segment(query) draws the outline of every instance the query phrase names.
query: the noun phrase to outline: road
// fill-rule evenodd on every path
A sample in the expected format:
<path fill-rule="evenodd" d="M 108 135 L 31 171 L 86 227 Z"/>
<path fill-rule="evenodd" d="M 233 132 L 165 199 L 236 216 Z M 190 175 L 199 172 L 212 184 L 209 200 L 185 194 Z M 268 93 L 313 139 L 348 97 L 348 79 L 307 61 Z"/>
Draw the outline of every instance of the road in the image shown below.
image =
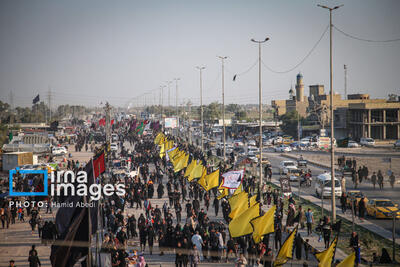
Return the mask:
<path fill-rule="evenodd" d="M 358 185 L 357 189 L 364 193 L 365 196 L 370 199 L 375 198 L 387 198 L 400 205 L 400 185 L 397 184 L 393 190 L 388 184 L 385 184 L 383 191 L 378 189 L 374 190 L 373 186 L 368 180 Z M 273 177 L 277 182 L 279 179 L 279 169 L 278 167 L 281 161 L 290 159 L 281 156 L 280 153 L 275 153 L 272 149 L 267 153 L 263 153 L 263 158 L 267 157 L 270 161 L 273 168 Z M 383 228 L 391 232 L 393 229 L 393 222 L 389 219 L 377 219 L 367 216 L 366 219 Z M 321 167 L 315 165 L 309 164 L 308 168 L 312 170 L 313 178 L 325 171 L 330 171 L 330 169 Z M 301 194 L 311 195 L 316 197 L 315 190 L 315 181 L 313 180 L 311 187 L 301 187 Z M 351 190 L 355 189 L 351 180 L 348 176 L 346 179 L 346 190 Z M 400 235 L 400 220 L 397 220 L 395 224 L 395 231 L 398 239 Z M 339 199 L 336 200 L 337 213 L 341 212 Z M 297 184 L 293 183 L 291 188 L 297 192 L 298 188 Z M 331 205 L 330 199 L 324 199 L 324 205 Z M 219 137 L 213 137 L 212 139 L 219 143 L 222 139 Z M 193 140 L 201 139 L 198 136 L 193 136 Z M 321 153 L 317 151 L 309 151 L 306 153 Z M 231 144 L 232 140 L 228 138 L 226 142 Z M 245 147 L 245 151 L 247 151 L 247 147 Z M 295 152 L 287 154 L 295 154 Z M 358 218 L 354 219 L 358 221 Z"/>

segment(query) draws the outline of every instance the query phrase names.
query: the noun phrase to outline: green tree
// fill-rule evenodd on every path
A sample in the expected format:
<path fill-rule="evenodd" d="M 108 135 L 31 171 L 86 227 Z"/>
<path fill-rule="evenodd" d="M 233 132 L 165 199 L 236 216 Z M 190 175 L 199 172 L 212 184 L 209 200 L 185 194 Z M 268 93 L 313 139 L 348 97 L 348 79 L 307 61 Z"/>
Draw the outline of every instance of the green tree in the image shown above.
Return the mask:
<path fill-rule="evenodd" d="M 221 105 L 217 102 L 213 102 L 203 107 L 203 115 L 205 120 L 212 120 L 219 119 L 221 116 Z"/>
<path fill-rule="evenodd" d="M 243 110 L 238 110 L 240 111 L 235 112 L 235 118 L 238 120 L 246 120 L 247 116 L 247 112 Z"/>
<path fill-rule="evenodd" d="M 282 120 L 282 124 L 281 128 L 284 133 L 293 137 L 297 137 L 298 131 L 298 112 L 295 110 L 288 112 L 280 117 L 281 122 Z M 305 119 L 301 117 L 299 119 L 302 121 Z"/>

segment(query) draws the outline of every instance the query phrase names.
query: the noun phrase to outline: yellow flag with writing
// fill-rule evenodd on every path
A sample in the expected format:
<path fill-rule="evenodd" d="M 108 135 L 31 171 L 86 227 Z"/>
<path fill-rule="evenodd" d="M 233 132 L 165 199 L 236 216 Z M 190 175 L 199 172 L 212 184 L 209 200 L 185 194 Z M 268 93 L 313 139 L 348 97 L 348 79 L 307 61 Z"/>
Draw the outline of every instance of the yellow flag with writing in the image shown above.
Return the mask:
<path fill-rule="evenodd" d="M 287 238 L 284 243 L 281 247 L 276 258 L 274 262 L 274 267 L 279 266 L 281 266 L 287 262 L 289 258 L 292 258 L 293 254 L 293 250 L 294 240 L 297 233 L 298 227 L 297 225 L 292 231 L 290 235 Z"/>

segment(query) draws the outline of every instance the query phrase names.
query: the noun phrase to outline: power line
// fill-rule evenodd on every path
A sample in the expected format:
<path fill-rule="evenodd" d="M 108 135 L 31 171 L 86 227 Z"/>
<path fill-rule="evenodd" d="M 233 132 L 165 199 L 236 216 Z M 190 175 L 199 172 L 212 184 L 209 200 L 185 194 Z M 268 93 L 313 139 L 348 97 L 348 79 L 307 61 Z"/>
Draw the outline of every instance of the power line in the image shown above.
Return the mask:
<path fill-rule="evenodd" d="M 328 25 L 318 40 L 314 45 L 312 48 L 300 62 L 293 67 L 287 70 L 283 71 L 277 71 L 268 66 L 262 61 L 262 63 L 266 69 L 267 68 L 270 71 L 274 73 L 282 74 L 290 72 L 298 68 L 301 64 L 305 62 L 305 61 L 312 53 L 318 45 L 326 33 L 329 27 L 329 25 Z"/>
<path fill-rule="evenodd" d="M 242 75 L 246 74 L 256 66 L 258 62 L 258 58 L 248 69 L 243 72 L 236 74 L 232 72 L 227 69 L 226 70 L 232 74 L 234 74 L 233 78 L 234 82 L 238 76 L 242 76 Z"/>
<path fill-rule="evenodd" d="M 381 43 L 395 42 L 400 41 L 400 38 L 395 39 L 383 40 L 376 40 L 366 39 L 358 37 L 355 36 L 347 33 L 338 28 L 334 25 L 333 26 L 337 31 L 350 38 L 357 40 L 366 42 Z"/>

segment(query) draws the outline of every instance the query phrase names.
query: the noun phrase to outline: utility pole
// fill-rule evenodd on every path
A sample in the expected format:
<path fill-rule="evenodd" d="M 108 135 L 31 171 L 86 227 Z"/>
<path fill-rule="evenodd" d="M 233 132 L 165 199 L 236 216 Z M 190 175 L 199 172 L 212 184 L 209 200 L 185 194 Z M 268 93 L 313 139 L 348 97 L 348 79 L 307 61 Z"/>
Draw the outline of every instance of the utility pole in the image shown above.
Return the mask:
<path fill-rule="evenodd" d="M 49 123 L 51 123 L 52 112 L 51 111 L 51 102 L 52 94 L 51 89 L 49 86 L 48 97 L 49 113 Z"/>
<path fill-rule="evenodd" d="M 110 112 L 111 108 L 108 102 L 107 101 L 105 107 L 106 123 L 106 143 L 108 143 L 107 145 L 111 143 L 111 132 L 110 125 L 111 121 L 110 117 Z"/>
<path fill-rule="evenodd" d="M 181 78 L 176 78 L 174 79 L 176 83 L 176 101 L 175 105 L 176 111 L 176 118 L 177 122 L 176 135 L 178 138 L 179 130 L 179 124 L 178 107 L 178 82 L 180 79 Z"/>
<path fill-rule="evenodd" d="M 347 97 L 347 65 L 344 65 L 344 79 L 345 77 L 344 82 L 345 99 L 349 99 Z"/>
<path fill-rule="evenodd" d="M 263 179 L 262 158 L 262 150 L 263 146 L 262 133 L 262 95 L 261 74 L 261 44 L 264 43 L 269 40 L 268 36 L 265 40 L 261 41 L 256 41 L 255 39 L 251 39 L 251 41 L 256 43 L 258 44 L 259 52 L 259 103 L 259 135 L 260 133 L 259 140 L 259 175 L 260 175 L 259 179 L 259 184 L 260 202 L 262 198 Z"/>
<path fill-rule="evenodd" d="M 321 5 L 317 5 L 320 7 L 329 10 L 330 20 L 330 25 L 329 23 L 330 31 L 330 106 L 331 128 L 331 200 L 332 200 L 331 204 L 332 208 L 332 222 L 336 222 L 336 216 L 335 193 L 335 171 L 334 160 L 335 162 L 334 155 L 334 110 L 333 95 L 334 97 L 333 90 L 333 86 L 332 75 L 333 77 L 332 68 L 332 30 L 333 26 L 332 21 L 332 11 L 339 8 L 344 5 L 342 5 L 336 6 L 332 8 L 325 6 Z"/>
<path fill-rule="evenodd" d="M 191 135 L 192 137 L 191 128 L 190 130 L 191 126 L 191 117 L 190 119 L 191 111 L 191 103 L 189 99 L 187 106 L 188 104 L 188 136 L 189 144 L 192 144 L 192 140 Z"/>
<path fill-rule="evenodd" d="M 203 113 L 202 92 L 202 70 L 206 69 L 205 68 L 204 66 L 200 67 L 199 66 L 195 67 L 199 70 L 200 76 L 200 103 L 201 121 L 201 150 L 203 153 L 204 149 L 204 135 L 203 137 L 204 131 Z"/>
<path fill-rule="evenodd" d="M 14 122 L 14 98 L 12 90 L 10 90 L 10 96 L 9 94 L 10 100 L 10 124 L 13 124 Z"/>
<path fill-rule="evenodd" d="M 160 120 L 162 124 L 163 112 L 163 88 L 166 86 L 160 86 L 160 103 L 161 109 L 160 109 L 161 111 L 160 116 Z"/>
<path fill-rule="evenodd" d="M 219 56 L 217 57 L 221 59 L 222 67 L 222 112 L 223 130 L 223 161 L 225 165 L 226 159 L 226 137 L 225 118 L 225 114 L 224 89 L 224 60 L 227 59 L 227 56 Z"/>
<path fill-rule="evenodd" d="M 168 116 L 172 115 L 170 113 L 171 104 L 170 103 L 170 87 L 171 81 L 167 81 L 166 84 L 167 82 L 168 92 L 168 110 L 167 114 Z"/>

